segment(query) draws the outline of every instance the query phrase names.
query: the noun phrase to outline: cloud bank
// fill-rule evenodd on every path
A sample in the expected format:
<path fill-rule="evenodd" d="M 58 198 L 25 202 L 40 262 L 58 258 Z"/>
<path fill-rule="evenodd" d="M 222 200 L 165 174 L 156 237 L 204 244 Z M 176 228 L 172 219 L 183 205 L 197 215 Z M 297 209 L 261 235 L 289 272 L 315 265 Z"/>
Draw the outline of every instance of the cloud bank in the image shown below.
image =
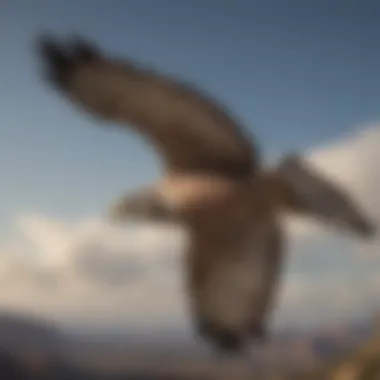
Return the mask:
<path fill-rule="evenodd" d="M 162 226 L 132 224 L 121 227 L 111 227 L 96 217 L 89 217 L 74 221 L 70 221 L 38 213 L 26 213 L 15 217 L 13 224 L 19 236 L 13 241 L 5 242 L 0 248 L 0 305 L 14 310 L 27 311 L 65 321 L 81 321 L 108 326 L 183 326 L 188 321 L 181 269 L 183 255 L 181 253 L 186 246 L 186 236 L 181 230 Z M 377 295 L 380 291 L 380 282 L 378 274 L 380 268 L 379 241 L 364 243 L 337 234 L 311 222 L 287 220 L 286 224 L 289 237 L 289 255 L 282 281 L 282 286 L 274 319 L 276 323 L 295 323 L 304 324 L 330 321 L 349 316 L 358 317 L 380 304 Z M 308 161 L 347 188 L 380 226 L 380 172 L 377 167 L 380 160 L 380 125 L 372 125 L 355 135 L 325 146 L 305 152 Z"/>

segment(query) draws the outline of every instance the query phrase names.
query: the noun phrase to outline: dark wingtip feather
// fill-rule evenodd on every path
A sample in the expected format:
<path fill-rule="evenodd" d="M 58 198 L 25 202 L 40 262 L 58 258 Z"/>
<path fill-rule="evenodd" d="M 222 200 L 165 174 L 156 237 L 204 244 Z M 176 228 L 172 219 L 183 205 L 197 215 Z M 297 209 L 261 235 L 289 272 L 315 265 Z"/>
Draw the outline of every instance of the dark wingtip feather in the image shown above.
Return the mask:
<path fill-rule="evenodd" d="M 78 36 L 72 36 L 70 40 L 70 51 L 74 59 L 78 61 L 84 62 L 88 62 L 96 59 L 100 57 L 100 53 L 96 46 L 88 41 L 82 37 Z"/>
<path fill-rule="evenodd" d="M 47 76 L 50 81 L 59 86 L 63 86 L 69 78 L 72 61 L 70 57 L 67 52 L 62 45 L 53 38 L 45 34 L 38 37 L 36 43 L 38 53 L 46 67 L 45 67 Z"/>
<path fill-rule="evenodd" d="M 63 89 L 68 82 L 75 68 L 86 64 L 100 57 L 100 55 L 97 49 L 90 43 L 80 37 L 73 37 L 64 42 L 61 42 L 47 34 L 41 34 L 36 41 L 37 52 L 42 61 L 45 66 L 45 74 L 48 80 L 53 84 Z"/>
<path fill-rule="evenodd" d="M 358 220 L 354 221 L 354 227 L 359 235 L 363 238 L 366 239 L 371 240 L 377 237 L 377 228 L 373 222 L 365 219 L 359 218 Z"/>
<path fill-rule="evenodd" d="M 36 46 L 39 53 L 43 55 L 50 55 L 51 53 L 55 54 L 58 50 L 58 45 L 55 39 L 51 37 L 47 34 L 40 34 L 36 39 Z"/>
<path fill-rule="evenodd" d="M 37 40 L 37 49 L 40 56 L 46 61 L 52 64 L 61 65 L 67 63 L 69 60 L 67 56 L 61 46 L 52 38 L 46 35 L 41 35 Z"/>

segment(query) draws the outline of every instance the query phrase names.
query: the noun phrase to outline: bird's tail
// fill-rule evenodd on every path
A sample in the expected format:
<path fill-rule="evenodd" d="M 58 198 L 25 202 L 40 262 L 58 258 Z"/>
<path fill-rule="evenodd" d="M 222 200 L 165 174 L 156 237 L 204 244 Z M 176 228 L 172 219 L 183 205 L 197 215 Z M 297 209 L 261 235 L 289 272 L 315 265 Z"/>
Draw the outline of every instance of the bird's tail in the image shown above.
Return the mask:
<path fill-rule="evenodd" d="M 347 192 L 342 189 L 332 181 L 304 162 L 300 157 L 293 155 L 289 155 L 283 159 L 281 163 L 270 173 L 274 198 L 277 202 L 277 206 L 281 207 L 282 211 L 287 212 L 294 213 L 318 219 L 322 222 L 341 228 L 357 236 L 365 238 L 371 238 L 376 234 L 376 229 L 374 224 Z"/>

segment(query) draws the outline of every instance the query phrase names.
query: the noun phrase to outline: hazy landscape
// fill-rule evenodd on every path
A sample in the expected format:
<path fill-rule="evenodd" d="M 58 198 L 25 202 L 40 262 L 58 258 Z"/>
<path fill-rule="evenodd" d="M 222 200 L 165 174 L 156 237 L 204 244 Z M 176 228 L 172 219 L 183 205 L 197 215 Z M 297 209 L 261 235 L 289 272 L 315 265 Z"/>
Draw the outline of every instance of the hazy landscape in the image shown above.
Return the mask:
<path fill-rule="evenodd" d="M 27 379 L 31 378 L 46 379 L 204 379 L 210 378 L 215 370 L 215 362 L 212 355 L 199 346 L 190 344 L 172 336 L 162 337 L 161 343 L 156 337 L 140 339 L 136 335 L 123 332 L 111 336 L 63 331 L 51 323 L 33 318 L 9 313 L 2 313 L 0 320 L 0 336 L 1 352 L 0 373 L 1 379 Z M 252 359 L 257 371 L 257 378 L 290 379 L 305 378 L 334 378 L 346 371 L 346 376 L 338 379 L 356 379 L 347 376 L 351 365 L 362 366 L 364 361 L 370 361 L 374 369 L 374 360 L 380 358 L 380 346 L 374 340 L 376 324 L 372 321 L 362 321 L 349 325 L 333 326 L 312 330 L 283 329 L 275 333 L 270 342 L 263 347 L 253 352 Z M 357 379 L 376 379 L 368 374 Z"/>

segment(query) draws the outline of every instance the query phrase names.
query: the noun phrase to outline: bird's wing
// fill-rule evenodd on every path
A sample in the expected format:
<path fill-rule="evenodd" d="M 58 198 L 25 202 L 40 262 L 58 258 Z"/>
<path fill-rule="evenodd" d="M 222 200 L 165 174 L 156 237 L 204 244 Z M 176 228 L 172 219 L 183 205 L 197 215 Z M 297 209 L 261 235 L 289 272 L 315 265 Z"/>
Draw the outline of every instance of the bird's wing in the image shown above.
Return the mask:
<path fill-rule="evenodd" d="M 368 238 L 373 236 L 376 233 L 374 224 L 366 214 L 345 190 L 341 188 L 330 179 L 305 162 L 301 157 L 294 155 L 290 155 L 285 157 L 273 171 L 274 178 L 279 180 L 280 187 L 283 191 L 283 199 L 287 210 L 293 212 L 312 217 L 340 228 L 356 235 Z"/>
<path fill-rule="evenodd" d="M 162 156 L 167 170 L 174 172 L 184 171 L 189 172 L 195 171 L 210 172 L 235 177 L 245 177 L 251 174 L 256 165 L 255 150 L 238 125 L 224 109 L 198 91 L 185 84 L 143 67 L 132 61 L 122 61 L 109 58 L 88 42 L 77 39 L 66 44 L 47 37 L 42 37 L 39 41 L 39 53 L 46 66 L 46 73 L 50 82 L 72 100 L 88 112 L 106 120 L 128 124 L 148 139 Z"/>
<path fill-rule="evenodd" d="M 176 207 L 174 207 L 161 196 L 157 190 L 157 186 L 153 185 L 129 192 L 128 192 L 119 198 L 111 206 L 107 214 L 108 219 L 114 222 L 120 222 L 129 219 L 144 221 L 152 221 L 162 223 L 178 224 L 180 221 Z"/>
<path fill-rule="evenodd" d="M 225 220 L 225 233 L 212 236 L 193 236 L 190 240 L 190 249 L 187 256 L 188 284 L 191 308 L 195 321 L 203 334 L 213 342 L 222 346 L 229 345 L 237 347 L 248 338 L 260 338 L 261 331 L 266 328 L 267 319 L 272 308 L 281 268 L 282 246 L 281 231 L 273 220 L 264 220 L 246 226 L 245 230 L 231 225 Z"/>

